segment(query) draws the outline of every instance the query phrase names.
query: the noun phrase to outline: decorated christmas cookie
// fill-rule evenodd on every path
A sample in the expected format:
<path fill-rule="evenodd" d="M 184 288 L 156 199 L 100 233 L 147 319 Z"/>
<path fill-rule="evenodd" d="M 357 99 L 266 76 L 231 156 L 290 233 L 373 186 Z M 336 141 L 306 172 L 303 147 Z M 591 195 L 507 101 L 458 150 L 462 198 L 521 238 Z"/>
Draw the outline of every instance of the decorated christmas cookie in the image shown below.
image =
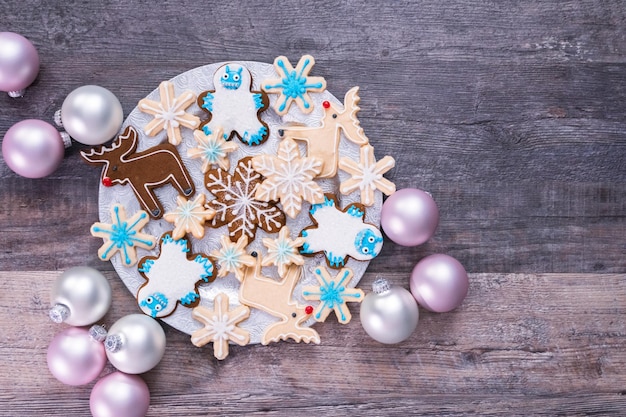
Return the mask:
<path fill-rule="evenodd" d="M 389 164 L 389 157 L 372 163 L 369 140 L 358 122 L 359 96 L 357 87 L 341 92 L 340 100 L 325 89 L 326 81 L 313 75 L 320 63 L 305 55 L 294 67 L 285 56 L 276 58 L 274 64 L 244 61 L 211 64 L 190 70 L 156 86 L 125 119 L 122 135 L 110 145 L 84 152 L 85 159 L 104 168 L 100 193 L 100 220 L 105 245 L 101 258 L 108 258 L 144 313 L 158 318 L 190 336 L 193 345 L 212 345 L 215 357 L 223 360 L 229 353 L 229 344 L 266 344 L 287 340 L 309 343 L 323 343 L 315 327 L 334 311 L 340 324 L 348 322 L 361 293 L 356 287 L 372 258 L 379 252 L 382 240 L 379 227 L 383 193 L 391 190 L 382 175 Z M 111 235 L 114 226 L 142 243 Z"/>

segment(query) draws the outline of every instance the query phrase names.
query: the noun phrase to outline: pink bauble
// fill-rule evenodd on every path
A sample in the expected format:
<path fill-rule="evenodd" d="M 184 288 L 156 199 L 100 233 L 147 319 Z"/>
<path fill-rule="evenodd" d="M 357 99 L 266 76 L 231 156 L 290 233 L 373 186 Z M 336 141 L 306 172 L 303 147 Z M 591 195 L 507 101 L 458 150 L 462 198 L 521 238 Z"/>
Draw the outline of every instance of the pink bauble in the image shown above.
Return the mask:
<path fill-rule="evenodd" d="M 421 190 L 408 188 L 397 191 L 388 198 L 383 205 L 381 215 L 381 226 L 388 238 L 397 244 L 404 246 L 416 246 L 422 244 L 432 237 L 437 227 L 439 219 L 439 210 L 433 198 L 427 193 Z"/>
<path fill-rule="evenodd" d="M 0 32 L 0 91 L 9 92 L 14 98 L 23 95 L 23 90 L 31 84 L 37 77 L 39 70 L 39 57 L 37 51 L 32 43 L 24 37 L 16 33 L 10 32 Z"/>
<path fill-rule="evenodd" d="M 150 394 L 147 385 L 142 378 L 136 375 L 130 375 L 117 371 L 104 377 L 97 382 L 92 390 L 90 397 L 90 409 L 93 417 L 144 417 L 148 410 L 150 402 Z"/>
<path fill-rule="evenodd" d="M 9 168 L 19 175 L 29 178 L 39 178 L 47 176 L 56 170 L 63 160 L 65 147 L 60 134 L 55 127 L 44 121 L 33 119 L 27 119 L 15 124 L 6 132 L 2 144 L 2 155 Z"/>
<path fill-rule="evenodd" d="M 450 256 L 442 254 L 435 254 L 422 259 L 413 269 L 410 280 L 410 288 L 411 292 L 419 304 L 423 307 L 434 312 L 447 312 L 453 310 L 461 304 L 466 296 L 469 288 L 469 282 L 467 273 L 461 263 L 454 258 Z"/>
<path fill-rule="evenodd" d="M 48 367 L 53 376 L 61 382 L 68 385 L 82 385 L 87 384 L 94 380 L 102 371 L 106 363 L 106 356 L 103 344 L 92 339 L 87 329 L 75 327 L 70 327 L 56 335 L 48 347 L 47 356 L 47 361 Z"/>

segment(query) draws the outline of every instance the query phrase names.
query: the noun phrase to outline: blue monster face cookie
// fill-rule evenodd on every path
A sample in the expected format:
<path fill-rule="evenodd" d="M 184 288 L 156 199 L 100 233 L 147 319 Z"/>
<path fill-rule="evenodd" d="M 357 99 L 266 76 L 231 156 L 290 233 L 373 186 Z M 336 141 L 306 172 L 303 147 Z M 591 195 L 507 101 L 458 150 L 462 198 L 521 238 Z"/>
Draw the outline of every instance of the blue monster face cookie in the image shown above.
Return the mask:
<path fill-rule="evenodd" d="M 225 89 L 232 90 L 237 90 L 241 86 L 242 82 L 242 75 L 243 67 L 239 67 L 238 69 L 231 69 L 231 66 L 225 65 L 223 73 L 220 78 L 220 82 Z"/>

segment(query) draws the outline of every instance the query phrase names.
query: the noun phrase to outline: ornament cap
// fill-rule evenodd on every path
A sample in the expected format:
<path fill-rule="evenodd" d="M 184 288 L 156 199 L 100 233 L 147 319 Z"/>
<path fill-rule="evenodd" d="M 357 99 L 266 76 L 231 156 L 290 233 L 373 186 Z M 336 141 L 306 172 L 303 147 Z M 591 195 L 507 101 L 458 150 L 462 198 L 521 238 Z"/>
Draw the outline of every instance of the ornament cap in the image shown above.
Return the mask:
<path fill-rule="evenodd" d="M 63 126 L 61 110 L 62 109 L 58 109 L 54 114 L 54 122 L 58 127 L 62 128 Z"/>
<path fill-rule="evenodd" d="M 23 97 L 25 93 L 25 89 L 20 89 L 22 90 L 10 91 L 9 90 L 8 95 L 12 98 L 18 98 Z"/>
<path fill-rule="evenodd" d="M 72 146 L 72 140 L 70 136 L 67 132 L 60 132 L 60 136 L 63 142 L 64 148 L 66 149 Z"/>
<path fill-rule="evenodd" d="M 49 316 L 51 320 L 55 323 L 61 323 L 65 321 L 70 315 L 70 311 L 68 307 L 62 304 L 55 304 L 49 311 Z"/>
<path fill-rule="evenodd" d="M 102 325 L 92 325 L 89 330 L 89 334 L 93 340 L 102 343 L 106 340 L 107 336 L 107 332 L 104 326 Z"/>
<path fill-rule="evenodd" d="M 377 294 L 382 294 L 388 292 L 391 288 L 389 283 L 388 280 L 380 276 L 378 276 L 372 285 L 372 291 Z"/>
<path fill-rule="evenodd" d="M 120 335 L 116 334 L 114 335 L 107 335 L 104 341 L 104 346 L 106 350 L 112 353 L 114 353 L 118 352 L 122 349 L 123 345 L 122 337 Z"/>

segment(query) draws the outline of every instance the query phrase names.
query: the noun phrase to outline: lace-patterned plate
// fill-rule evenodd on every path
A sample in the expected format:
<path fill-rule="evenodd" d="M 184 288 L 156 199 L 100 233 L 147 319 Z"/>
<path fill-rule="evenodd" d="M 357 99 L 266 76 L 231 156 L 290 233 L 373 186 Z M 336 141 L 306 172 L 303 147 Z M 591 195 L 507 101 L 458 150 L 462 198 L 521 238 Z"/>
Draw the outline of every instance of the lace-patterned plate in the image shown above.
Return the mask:
<path fill-rule="evenodd" d="M 326 101 L 342 106 L 343 102 L 328 92 L 310 94 L 314 104 L 314 111 L 305 115 L 294 105 L 285 116 L 278 116 L 273 109 L 276 98 L 276 94 L 269 94 L 270 107 L 260 115 L 269 128 L 270 134 L 266 142 L 258 146 L 248 146 L 235 139 L 240 145 L 238 149 L 229 154 L 231 174 L 241 158 L 263 154 L 275 154 L 281 140 L 278 135 L 278 128 L 294 122 L 312 127 L 319 126 L 324 110 L 322 103 Z M 101 222 L 111 222 L 110 208 L 114 204 L 122 204 L 130 215 L 141 209 L 138 201 L 128 184 L 109 187 L 101 185 L 99 191 L 99 214 Z M 189 89 L 197 95 L 213 88 L 213 76 L 216 70 L 226 63 L 216 63 L 192 69 L 171 79 L 177 95 Z M 231 273 L 222 278 L 217 278 L 212 283 L 199 285 L 201 304 L 211 309 L 216 295 L 222 292 L 227 294 L 232 308 L 238 306 L 239 281 Z M 187 157 L 187 150 L 197 146 L 192 130 L 182 127 L 182 141 L 177 147 L 183 161 L 193 178 L 197 193 L 204 192 L 209 200 L 212 196 L 204 185 L 204 175 L 201 170 L 202 161 Z M 149 137 L 142 131 L 153 117 L 135 107 L 123 124 L 123 129 L 130 125 L 137 129 L 139 136 L 137 151 L 144 150 L 167 140 L 166 132 L 162 131 L 154 137 Z M 239 325 L 250 333 L 250 343 L 260 343 L 264 328 L 279 320 L 263 311 L 251 307 L 250 317 Z M 187 238 L 191 241 L 193 253 L 209 254 L 220 247 L 220 237 L 228 231 L 226 227 L 216 228 L 207 227 L 203 239 L 197 239 L 188 234 Z M 360 200 L 358 191 L 346 196 L 340 195 L 339 184 L 350 176 L 340 169 L 334 178 L 316 180 L 324 192 L 336 194 L 340 208 Z M 302 287 L 317 284 L 312 269 L 326 262 L 322 254 L 305 258 L 302 276 L 293 293 L 294 299 L 302 304 L 312 304 L 302 299 Z M 190 308 L 179 306 L 173 314 L 162 320 L 182 332 L 189 334 L 203 326 L 192 318 Z M 136 295 L 139 288 L 145 281 L 136 267 L 125 267 L 117 256 L 110 260 L 119 276 L 132 294 Z M 279 77 L 272 64 L 246 61 L 232 61 L 244 66 L 251 72 L 253 79 L 252 90 L 260 90 L 260 83 L 265 80 Z M 308 213 L 310 206 L 305 200 L 300 213 L 296 218 L 287 217 L 287 226 L 294 236 L 312 223 Z M 176 208 L 177 191 L 169 185 L 154 190 L 166 213 Z M 143 231 L 156 237 L 174 229 L 174 225 L 163 219 L 157 220 L 151 219 Z M 367 208 L 365 221 L 379 227 L 382 198 L 381 191 L 376 191 L 374 204 Z M 346 139 L 342 134 L 338 156 L 359 160 L 359 146 Z M 262 238 L 275 238 L 278 234 L 268 234 L 259 228 L 256 232 L 256 238 L 247 246 L 247 252 L 267 253 Z M 370 262 L 350 259 L 345 265 L 353 270 L 354 276 L 348 286 L 356 286 Z M 186 111 L 206 121 L 209 115 L 194 103 Z M 152 250 L 138 249 L 138 259 L 148 255 L 158 256 L 158 245 Z M 277 267 L 263 267 L 263 275 L 278 279 Z M 159 102 L 158 87 L 145 97 Z M 306 156 L 306 145 L 298 141 L 301 155 Z M 316 322 L 311 318 L 303 324 L 310 326 Z"/>

